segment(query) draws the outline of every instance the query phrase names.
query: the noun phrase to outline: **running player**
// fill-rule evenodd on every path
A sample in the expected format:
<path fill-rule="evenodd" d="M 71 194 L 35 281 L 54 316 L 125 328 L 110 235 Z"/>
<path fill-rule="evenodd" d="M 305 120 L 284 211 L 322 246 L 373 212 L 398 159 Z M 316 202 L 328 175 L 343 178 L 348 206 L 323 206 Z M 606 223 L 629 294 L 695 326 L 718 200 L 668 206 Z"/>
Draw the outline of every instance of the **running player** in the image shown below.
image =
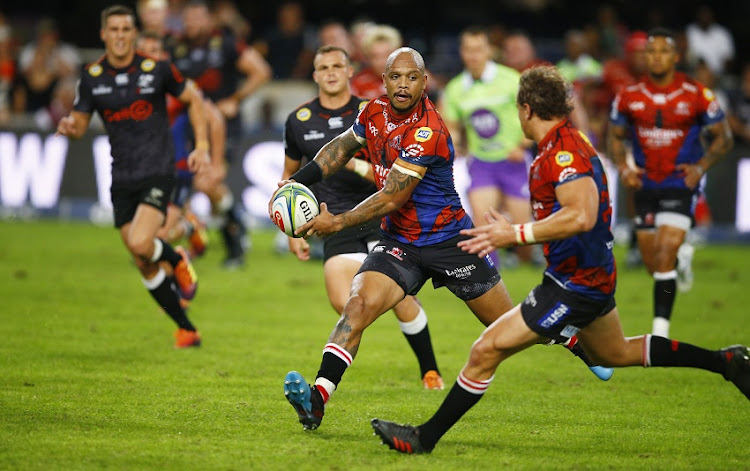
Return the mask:
<path fill-rule="evenodd" d="M 665 29 L 655 29 L 649 32 L 646 53 L 648 76 L 638 83 L 622 89 L 613 101 L 609 131 L 609 154 L 620 168 L 620 176 L 624 185 L 634 190 L 637 237 L 644 264 L 654 280 L 653 304 L 654 314 L 652 334 L 668 338 L 672 310 L 677 290 L 677 253 L 694 221 L 694 207 L 699 191 L 699 182 L 709 168 L 731 149 L 733 142 L 727 119 L 712 91 L 684 74 L 675 70 L 679 57 L 675 40 L 671 32 Z M 626 139 L 632 139 L 635 168 L 626 162 Z M 704 150 L 701 133 L 706 133 L 709 144 Z"/>
<path fill-rule="evenodd" d="M 105 55 L 82 69 L 73 112 L 59 122 L 58 133 L 73 138 L 80 138 L 87 129 L 94 111 L 99 112 L 109 136 L 112 156 L 112 183 L 111 190 L 115 223 L 142 276 L 143 283 L 156 301 L 178 325 L 175 348 L 199 346 L 202 339 L 180 304 L 180 298 L 191 300 L 197 290 L 197 277 L 186 252 L 180 247 L 174 249 L 166 242 L 156 237 L 157 232 L 164 223 L 167 205 L 175 183 L 174 151 L 166 113 L 166 93 L 171 94 L 187 105 L 197 147 L 188 158 L 190 171 L 197 172 L 208 162 L 208 139 L 202 95 L 190 80 L 186 81 L 170 62 L 153 59 L 136 52 L 135 45 L 137 34 L 135 13 L 128 7 L 116 5 L 102 10 L 100 34 L 105 46 Z M 164 269 L 159 266 L 159 261 L 166 261 L 172 266 L 176 282 L 176 289 Z"/>

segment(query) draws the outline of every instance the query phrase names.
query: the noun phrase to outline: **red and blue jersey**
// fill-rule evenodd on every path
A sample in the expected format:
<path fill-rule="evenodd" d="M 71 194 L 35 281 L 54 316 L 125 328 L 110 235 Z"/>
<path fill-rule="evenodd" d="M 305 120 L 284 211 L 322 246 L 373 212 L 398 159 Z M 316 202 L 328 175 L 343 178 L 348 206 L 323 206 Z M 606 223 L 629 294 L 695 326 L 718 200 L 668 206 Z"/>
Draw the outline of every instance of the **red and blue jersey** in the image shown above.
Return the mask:
<path fill-rule="evenodd" d="M 382 189 L 389 171 L 397 158 L 427 169 L 426 174 L 415 188 L 407 202 L 399 209 L 385 216 L 380 226 L 384 233 L 400 241 L 417 246 L 433 245 L 459 235 L 460 230 L 472 227 L 472 221 L 462 206 L 459 196 L 455 188 L 453 171 L 454 153 L 453 143 L 448 130 L 431 101 L 425 96 L 408 116 L 399 116 L 394 113 L 387 96 L 383 95 L 367 104 L 360 112 L 352 127 L 356 135 L 367 140 L 369 158 L 373 166 L 378 189 Z"/>
<path fill-rule="evenodd" d="M 678 72 L 670 85 L 659 87 L 647 78 L 620 91 L 613 101 L 610 119 L 616 125 L 630 126 L 633 137 L 633 153 L 636 164 L 645 170 L 643 181 L 643 189 L 674 188 L 687 189 L 682 172 L 676 171 L 675 166 L 682 163 L 696 163 L 703 155 L 703 148 L 700 137 L 702 127 L 721 121 L 725 116 L 713 92 L 700 83 Z"/>
<path fill-rule="evenodd" d="M 599 193 L 599 204 L 597 221 L 592 229 L 568 238 L 544 243 L 544 254 L 548 264 L 545 274 L 564 288 L 593 299 L 606 299 L 614 295 L 616 284 L 616 268 L 613 253 L 613 238 L 610 227 L 612 213 L 606 175 L 596 152 L 584 135 L 566 119 L 554 127 L 549 132 L 538 144 L 539 153 L 530 166 L 529 183 L 534 220 L 541 220 L 561 209 L 556 193 L 556 187 L 582 177 L 593 177 Z"/>

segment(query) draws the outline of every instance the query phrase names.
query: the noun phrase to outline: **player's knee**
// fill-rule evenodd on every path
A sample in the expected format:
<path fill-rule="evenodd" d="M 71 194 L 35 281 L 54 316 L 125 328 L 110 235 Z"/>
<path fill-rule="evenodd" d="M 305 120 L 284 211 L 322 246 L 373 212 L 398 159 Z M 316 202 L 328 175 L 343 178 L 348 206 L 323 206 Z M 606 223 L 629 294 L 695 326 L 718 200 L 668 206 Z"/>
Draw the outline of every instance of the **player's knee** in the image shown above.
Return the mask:
<path fill-rule="evenodd" d="M 343 316 L 347 318 L 347 322 L 352 329 L 361 331 L 369 324 L 369 320 L 375 316 L 372 306 L 368 301 L 366 296 L 359 294 L 350 297 L 342 311 Z"/>
<path fill-rule="evenodd" d="M 142 259 L 149 259 L 153 252 L 153 238 L 143 238 L 130 236 L 127 242 L 127 247 L 131 254 L 136 257 Z"/>
<path fill-rule="evenodd" d="M 472 344 L 469 360 L 469 365 L 474 366 L 481 366 L 486 367 L 492 364 L 498 364 L 504 357 L 503 352 L 495 348 L 492 341 L 484 336 L 482 336 Z"/>

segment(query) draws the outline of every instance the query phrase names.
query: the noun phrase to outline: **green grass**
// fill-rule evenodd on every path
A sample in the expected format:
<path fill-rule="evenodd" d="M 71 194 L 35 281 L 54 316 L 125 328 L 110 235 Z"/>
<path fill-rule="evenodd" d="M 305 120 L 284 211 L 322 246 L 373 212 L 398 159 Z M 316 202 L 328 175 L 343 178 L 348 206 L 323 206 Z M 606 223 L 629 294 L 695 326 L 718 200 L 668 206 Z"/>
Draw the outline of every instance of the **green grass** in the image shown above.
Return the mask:
<path fill-rule="evenodd" d="M 534 347 L 503 364 L 487 396 L 448 433 L 431 455 L 409 457 L 390 452 L 373 437 L 368 419 L 378 417 L 417 424 L 431 416 L 447 392 L 421 391 L 416 363 L 392 315 L 385 315 L 366 332 L 360 352 L 329 406 L 321 429 L 304 433 L 282 392 L 283 375 L 295 368 L 312 379 L 319 365 L 321 350 L 336 320 L 325 296 L 320 262 L 303 263 L 272 253 L 272 232 L 253 233 L 254 248 L 245 271 L 227 272 L 218 267 L 222 252 L 217 236 L 206 257 L 195 262 L 202 283 L 190 314 L 204 335 L 204 347 L 186 351 L 172 350 L 173 325 L 146 293 L 114 229 L 81 224 L 0 222 L 0 469 L 328 469 L 339 470 L 366 469 L 750 469 L 750 408 L 744 396 L 719 376 L 694 369 L 619 369 L 608 383 L 598 382 L 578 360 L 559 347 Z M 678 296 L 672 328 L 673 337 L 711 348 L 750 342 L 750 324 L 747 320 L 750 280 L 750 247 L 703 247 L 696 252 L 696 285 L 690 293 Z M 433 290 L 429 283 L 419 294 L 429 316 L 434 345 L 447 387 L 451 386 L 482 326 L 448 290 Z M 652 284 L 645 271 L 620 269 L 617 299 L 626 334 L 635 335 L 650 330 Z M 513 299 L 519 301 L 542 278 L 539 270 L 525 268 L 503 273 Z"/>

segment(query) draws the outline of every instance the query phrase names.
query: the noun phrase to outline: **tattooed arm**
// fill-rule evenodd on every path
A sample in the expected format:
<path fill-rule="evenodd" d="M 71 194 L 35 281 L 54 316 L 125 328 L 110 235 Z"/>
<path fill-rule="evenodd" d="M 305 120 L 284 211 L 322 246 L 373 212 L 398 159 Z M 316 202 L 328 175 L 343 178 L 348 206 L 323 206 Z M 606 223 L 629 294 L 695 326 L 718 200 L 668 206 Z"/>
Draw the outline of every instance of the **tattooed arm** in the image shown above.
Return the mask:
<path fill-rule="evenodd" d="M 324 178 L 334 174 L 342 168 L 364 145 L 366 141 L 362 142 L 355 136 L 354 132 L 351 128 L 333 139 L 319 150 L 313 161 L 318 164 L 321 169 L 323 177 Z"/>
<path fill-rule="evenodd" d="M 368 221 L 380 218 L 398 209 L 408 201 L 414 189 L 426 172 L 427 168 L 412 164 L 398 158 L 391 168 L 383 188 L 366 199 L 351 210 L 335 216 L 328 212 L 325 203 L 321 204 L 321 214 L 297 230 L 297 234 L 305 234 L 305 237 L 313 235 L 326 236 L 346 228 L 356 226 Z"/>

